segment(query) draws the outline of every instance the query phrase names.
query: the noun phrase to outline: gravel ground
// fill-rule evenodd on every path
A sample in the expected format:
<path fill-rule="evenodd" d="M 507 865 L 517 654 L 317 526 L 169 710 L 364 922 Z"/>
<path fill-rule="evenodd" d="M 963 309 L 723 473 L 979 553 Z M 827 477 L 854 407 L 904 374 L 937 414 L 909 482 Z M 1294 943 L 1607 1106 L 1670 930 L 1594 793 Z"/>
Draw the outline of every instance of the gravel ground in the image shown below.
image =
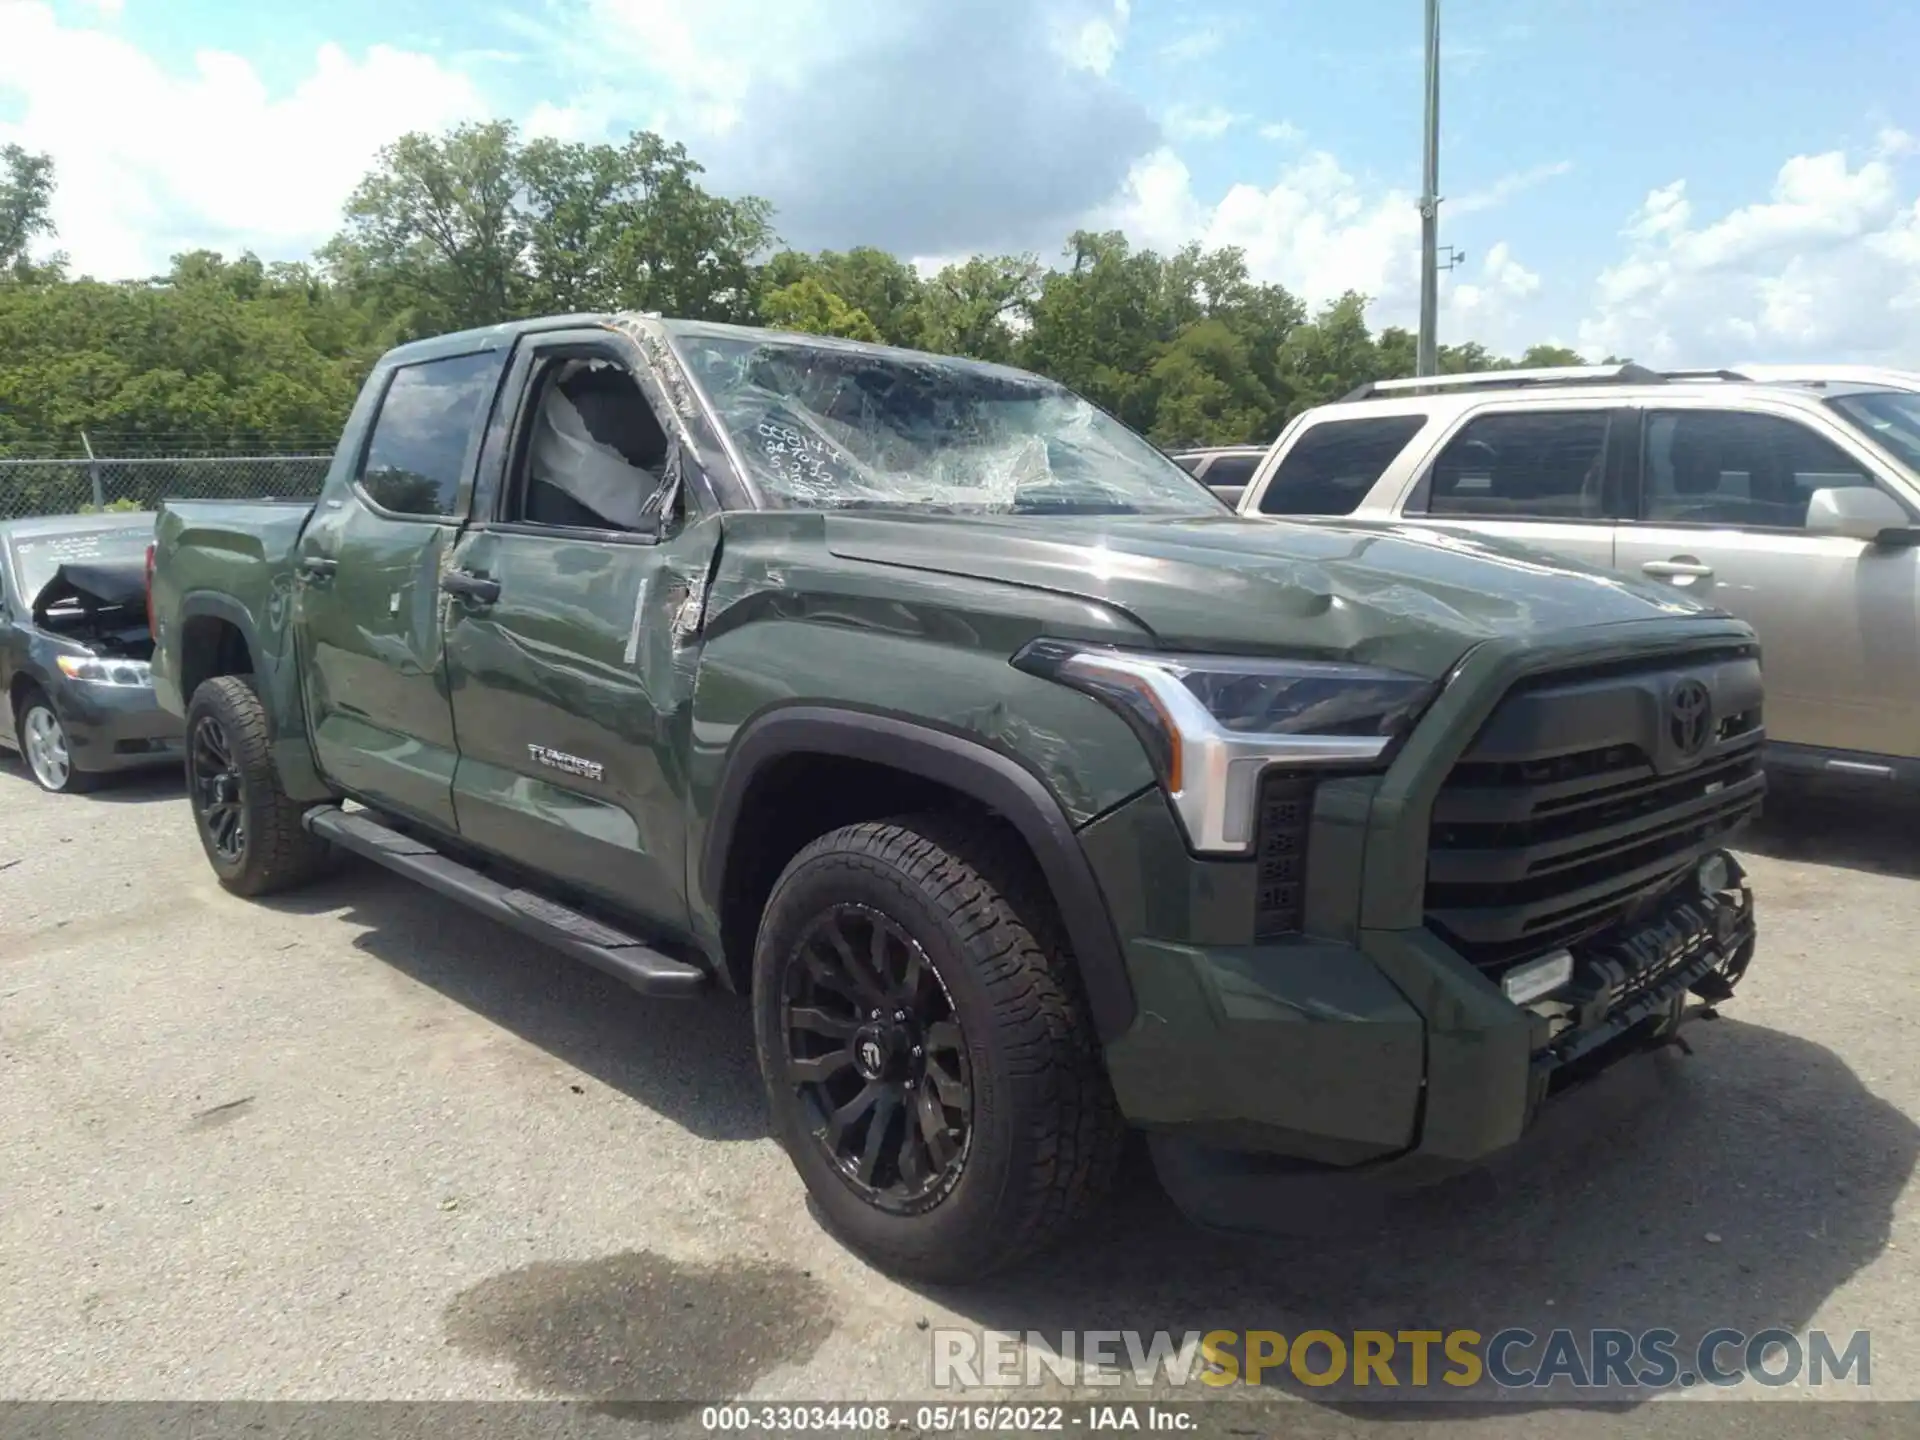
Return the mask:
<path fill-rule="evenodd" d="M 766 1127 L 740 1001 L 650 1002 L 381 871 L 356 866 L 312 891 L 260 905 L 229 898 L 211 880 L 174 779 L 136 780 L 91 797 L 46 798 L 11 760 L 0 762 L 0 1396 L 15 1399 L 502 1399 L 534 1396 L 892 1398 L 930 1395 L 930 1328 L 1159 1330 L 1571 1326 L 1872 1329 L 1874 1399 L 1920 1399 L 1920 1269 L 1912 1187 L 1920 1082 L 1905 1002 L 1920 992 L 1911 928 L 1920 894 L 1920 827 L 1913 816 L 1840 803 L 1779 805 L 1746 845 L 1764 925 L 1761 957 L 1724 1019 L 1688 1029 L 1694 1051 L 1637 1066 L 1606 1121 L 1547 1137 L 1515 1162 L 1289 1241 L 1206 1237 L 1181 1223 L 1139 1163 L 1096 1234 L 1020 1276 L 963 1293 L 914 1291 L 872 1272 L 823 1233 Z M 1347 1428 L 1379 1414 L 1288 1383 L 1289 1410 Z M 1530 1433 L 1524 1402 L 1449 1411 L 1504 1432 Z"/>

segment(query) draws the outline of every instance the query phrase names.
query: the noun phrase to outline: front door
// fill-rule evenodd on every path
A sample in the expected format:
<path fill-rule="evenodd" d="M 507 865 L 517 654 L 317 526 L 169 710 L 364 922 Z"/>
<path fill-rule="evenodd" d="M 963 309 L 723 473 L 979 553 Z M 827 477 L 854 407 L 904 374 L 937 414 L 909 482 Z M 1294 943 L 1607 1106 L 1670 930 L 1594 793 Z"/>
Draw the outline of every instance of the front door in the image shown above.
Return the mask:
<path fill-rule="evenodd" d="M 445 670 L 439 582 L 465 510 L 474 455 L 503 364 L 500 351 L 447 357 L 396 367 L 387 379 L 364 451 L 350 479 L 329 487 L 300 541 L 294 585 L 302 678 L 316 757 L 328 779 L 358 800 L 452 831 L 454 827 L 451 787 L 457 755 Z"/>
<path fill-rule="evenodd" d="M 1911 756 L 1920 744 L 1920 638 L 1920 557 L 1912 547 L 1885 547 L 1843 537 L 1809 533 L 1804 527 L 1809 496 L 1817 489 L 1876 485 L 1869 465 L 1797 419 L 1745 412 L 1676 408 L 1646 414 L 1638 520 L 1621 526 L 1617 541 L 1618 566 L 1746 619 L 1760 636 L 1766 689 L 1766 726 L 1770 741 L 1835 750 Z"/>
<path fill-rule="evenodd" d="M 638 380 L 643 362 L 621 339 L 589 332 L 531 341 L 515 365 L 516 417 L 491 515 L 478 517 L 452 554 L 449 570 L 447 661 L 460 754 L 453 797 L 462 838 L 636 916 L 658 933 L 683 933 L 687 925 L 684 778 L 674 764 L 675 734 L 688 724 L 694 668 L 687 646 L 719 539 L 720 517 L 688 515 L 676 477 L 683 458 Z"/>

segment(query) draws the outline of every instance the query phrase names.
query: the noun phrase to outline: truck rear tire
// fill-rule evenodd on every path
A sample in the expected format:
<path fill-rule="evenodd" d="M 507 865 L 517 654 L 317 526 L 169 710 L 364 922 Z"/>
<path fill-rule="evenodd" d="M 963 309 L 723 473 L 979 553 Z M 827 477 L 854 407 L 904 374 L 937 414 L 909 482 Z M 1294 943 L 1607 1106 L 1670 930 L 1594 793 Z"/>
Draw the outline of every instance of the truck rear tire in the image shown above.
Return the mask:
<path fill-rule="evenodd" d="M 186 715 L 188 793 L 201 843 L 221 885 L 236 895 L 253 897 L 293 888 L 319 876 L 329 865 L 330 847 L 307 832 L 300 823 L 305 806 L 284 794 L 272 759 L 270 726 L 264 706 L 247 677 L 227 676 L 206 680 L 193 694 Z"/>
<path fill-rule="evenodd" d="M 860 1253 L 895 1274 L 937 1284 L 977 1279 L 1053 1243 L 1078 1224 L 1112 1183 L 1125 1134 L 1103 1067 L 1087 1008 L 1053 910 L 1012 835 L 985 823 L 936 815 L 848 826 L 813 841 L 788 864 L 767 902 L 756 943 L 753 976 L 757 1049 L 776 1131 L 829 1225 Z"/>

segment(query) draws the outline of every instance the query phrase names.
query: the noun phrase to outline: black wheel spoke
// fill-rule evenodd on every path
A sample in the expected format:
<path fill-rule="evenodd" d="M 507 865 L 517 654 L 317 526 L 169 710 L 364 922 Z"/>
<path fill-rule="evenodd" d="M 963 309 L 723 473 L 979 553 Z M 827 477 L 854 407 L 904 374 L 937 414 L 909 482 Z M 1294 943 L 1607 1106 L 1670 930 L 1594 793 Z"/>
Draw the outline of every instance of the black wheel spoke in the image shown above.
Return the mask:
<path fill-rule="evenodd" d="M 935 1170 L 943 1169 L 957 1156 L 957 1148 L 941 1105 L 931 1089 L 923 1087 L 918 1093 L 914 1109 L 918 1132 L 926 1148 Z"/>
<path fill-rule="evenodd" d="M 788 1011 L 788 1023 L 791 1028 L 835 1041 L 846 1041 L 852 1038 L 858 1027 L 858 1021 L 851 1017 L 843 1017 L 817 1007 L 796 1006 Z"/>
<path fill-rule="evenodd" d="M 827 936 L 839 959 L 845 976 L 854 988 L 856 996 L 863 1003 L 876 1008 L 886 1004 L 886 998 L 875 976 L 864 966 L 839 926 L 836 922 L 827 928 Z"/>
<path fill-rule="evenodd" d="M 841 1072 L 854 1066 L 853 1056 L 842 1048 L 820 1056 L 794 1059 L 789 1062 L 789 1076 L 796 1084 L 824 1084 Z"/>
<path fill-rule="evenodd" d="M 890 1131 L 901 1108 L 899 1095 L 889 1087 L 881 1092 L 873 1108 L 857 1168 L 857 1175 L 864 1184 L 873 1185 L 880 1161 L 884 1158 Z"/>
<path fill-rule="evenodd" d="M 831 1149 L 838 1151 L 843 1147 L 849 1130 L 873 1108 L 886 1089 L 879 1081 L 867 1083 L 855 1097 L 831 1113 L 828 1121 L 826 1138 Z"/>

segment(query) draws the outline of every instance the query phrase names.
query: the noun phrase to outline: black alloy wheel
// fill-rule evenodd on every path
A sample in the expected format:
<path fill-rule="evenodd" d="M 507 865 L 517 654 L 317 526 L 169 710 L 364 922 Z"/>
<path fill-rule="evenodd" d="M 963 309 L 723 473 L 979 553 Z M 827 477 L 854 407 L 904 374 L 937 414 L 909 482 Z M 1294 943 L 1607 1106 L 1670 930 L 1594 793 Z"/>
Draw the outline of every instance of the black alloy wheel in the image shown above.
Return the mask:
<path fill-rule="evenodd" d="M 194 726 L 189 753 L 191 792 L 208 843 L 218 859 L 237 866 L 245 857 L 246 834 L 242 775 L 225 731 L 216 715 L 202 715 Z"/>
<path fill-rule="evenodd" d="M 780 1016 L 787 1071 L 807 1114 L 814 1139 L 844 1182 L 865 1202 L 892 1215 L 914 1215 L 938 1204 L 957 1184 L 966 1166 L 972 1137 L 973 1093 L 966 1043 L 949 992 L 924 949 L 896 922 L 864 904 L 837 904 L 817 915 L 786 959 Z"/>

